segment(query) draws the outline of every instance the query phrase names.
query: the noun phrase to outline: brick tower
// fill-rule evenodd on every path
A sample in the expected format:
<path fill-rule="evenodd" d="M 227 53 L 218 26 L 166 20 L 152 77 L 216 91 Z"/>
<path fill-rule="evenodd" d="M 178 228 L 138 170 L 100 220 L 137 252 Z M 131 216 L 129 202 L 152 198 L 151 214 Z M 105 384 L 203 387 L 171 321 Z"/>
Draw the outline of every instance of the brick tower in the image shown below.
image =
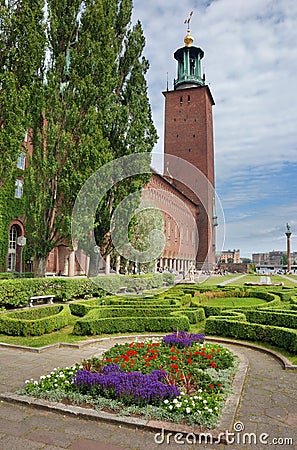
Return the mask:
<path fill-rule="evenodd" d="M 184 39 L 185 46 L 179 49 L 174 53 L 174 57 L 177 62 L 177 78 L 174 82 L 174 89 L 163 92 L 165 99 L 164 159 L 164 175 L 176 178 L 179 169 L 174 164 L 168 155 L 179 157 L 195 166 L 202 175 L 195 180 L 196 174 L 189 174 L 185 186 L 180 187 L 183 191 L 187 190 L 188 194 L 197 203 L 197 225 L 199 236 L 199 243 L 196 261 L 198 267 L 210 267 L 215 263 L 215 225 L 216 227 L 214 188 L 214 153 L 212 107 L 214 102 L 210 89 L 205 83 L 205 76 L 202 72 L 201 61 L 204 55 L 203 49 L 192 45 L 193 39 L 188 28 L 186 37 Z M 183 180 L 186 174 L 182 174 Z"/>

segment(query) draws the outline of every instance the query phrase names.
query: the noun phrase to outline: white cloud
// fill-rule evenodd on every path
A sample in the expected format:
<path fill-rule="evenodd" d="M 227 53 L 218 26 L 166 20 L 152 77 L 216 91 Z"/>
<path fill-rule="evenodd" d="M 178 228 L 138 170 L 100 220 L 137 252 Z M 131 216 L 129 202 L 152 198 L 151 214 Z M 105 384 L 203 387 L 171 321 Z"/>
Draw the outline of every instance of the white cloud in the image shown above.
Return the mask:
<path fill-rule="evenodd" d="M 292 190 L 296 190 L 296 165 L 297 137 L 297 91 L 296 84 L 297 62 L 297 0 L 217 0 L 213 1 L 177 0 L 165 0 L 160 4 L 159 0 L 134 0 L 134 18 L 139 18 L 143 25 L 147 41 L 145 52 L 151 66 L 147 77 L 154 120 L 160 136 L 157 151 L 163 151 L 163 129 L 164 101 L 161 91 L 166 89 L 166 75 L 168 71 L 169 90 L 176 75 L 176 63 L 173 58 L 174 51 L 182 46 L 186 28 L 183 23 L 190 11 L 195 10 L 191 22 L 191 32 L 195 39 L 194 43 L 205 51 L 203 62 L 207 80 L 216 102 L 214 109 L 215 154 L 216 162 L 216 181 L 222 203 L 226 211 L 227 233 L 226 245 L 260 251 L 260 247 L 268 249 L 279 242 L 276 238 L 283 224 L 289 220 L 297 227 L 297 209 Z M 259 200 L 262 204 L 261 219 L 257 216 Z M 285 175 L 289 164 L 291 178 Z M 266 230 L 262 239 L 261 230 Z"/>

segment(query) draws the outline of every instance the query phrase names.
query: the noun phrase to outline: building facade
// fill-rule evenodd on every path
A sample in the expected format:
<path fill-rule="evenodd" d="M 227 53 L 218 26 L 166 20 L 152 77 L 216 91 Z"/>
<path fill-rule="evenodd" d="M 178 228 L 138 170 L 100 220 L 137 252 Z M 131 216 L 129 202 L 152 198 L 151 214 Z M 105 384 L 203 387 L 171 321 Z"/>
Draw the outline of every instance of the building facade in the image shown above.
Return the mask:
<path fill-rule="evenodd" d="M 222 251 L 219 256 L 218 260 L 218 264 L 225 263 L 234 263 L 236 264 L 241 263 L 240 252 L 240 250 L 239 249 L 236 249 L 232 250 Z"/>

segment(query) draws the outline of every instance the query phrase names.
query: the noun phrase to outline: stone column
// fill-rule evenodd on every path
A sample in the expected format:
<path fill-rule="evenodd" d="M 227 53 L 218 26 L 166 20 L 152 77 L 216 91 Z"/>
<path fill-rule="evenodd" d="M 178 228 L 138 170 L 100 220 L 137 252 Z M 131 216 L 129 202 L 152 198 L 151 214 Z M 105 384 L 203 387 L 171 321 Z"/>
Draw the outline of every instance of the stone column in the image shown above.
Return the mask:
<path fill-rule="evenodd" d="M 120 272 L 121 257 L 122 256 L 118 255 L 116 257 L 116 274 L 119 274 Z"/>
<path fill-rule="evenodd" d="M 105 274 L 108 275 L 110 274 L 110 254 L 108 254 L 107 256 L 106 254 L 105 265 Z"/>
<path fill-rule="evenodd" d="M 75 252 L 73 251 L 71 251 L 69 257 L 69 277 L 73 277 L 74 275 L 75 259 Z"/>
<path fill-rule="evenodd" d="M 287 240 L 287 272 L 290 272 L 291 270 L 291 253 L 290 242 L 291 234 L 292 234 L 289 230 L 284 234 L 286 234 Z"/>

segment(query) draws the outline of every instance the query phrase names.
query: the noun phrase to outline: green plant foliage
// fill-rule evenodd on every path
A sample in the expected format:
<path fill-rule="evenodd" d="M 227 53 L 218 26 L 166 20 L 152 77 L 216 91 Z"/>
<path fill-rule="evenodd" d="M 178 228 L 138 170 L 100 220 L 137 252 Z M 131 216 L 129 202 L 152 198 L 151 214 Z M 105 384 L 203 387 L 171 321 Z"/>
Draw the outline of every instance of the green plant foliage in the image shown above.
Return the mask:
<path fill-rule="evenodd" d="M 74 326 L 73 333 L 79 335 L 109 334 L 121 332 L 160 332 L 175 331 L 180 329 L 188 331 L 190 327 L 190 323 L 188 318 L 184 316 L 174 317 L 135 317 L 131 316 L 129 317 L 113 318 L 97 319 L 97 310 L 95 310 L 90 312 L 82 319 L 77 320 Z"/>
<path fill-rule="evenodd" d="M 29 335 L 36 336 L 51 332 L 55 330 L 58 330 L 66 326 L 69 322 L 71 314 L 68 305 L 58 305 L 54 306 L 32 309 L 10 313 L 2 313 L 0 316 L 0 333 L 18 336 L 27 336 Z"/>
<path fill-rule="evenodd" d="M 242 321 L 227 319 L 220 317 L 209 317 L 206 321 L 205 331 L 207 335 L 214 335 L 230 337 L 237 339 L 249 340 L 256 342 L 265 342 L 287 350 L 292 353 L 297 353 L 297 330 L 292 329 L 254 323 L 250 323 Z"/>

